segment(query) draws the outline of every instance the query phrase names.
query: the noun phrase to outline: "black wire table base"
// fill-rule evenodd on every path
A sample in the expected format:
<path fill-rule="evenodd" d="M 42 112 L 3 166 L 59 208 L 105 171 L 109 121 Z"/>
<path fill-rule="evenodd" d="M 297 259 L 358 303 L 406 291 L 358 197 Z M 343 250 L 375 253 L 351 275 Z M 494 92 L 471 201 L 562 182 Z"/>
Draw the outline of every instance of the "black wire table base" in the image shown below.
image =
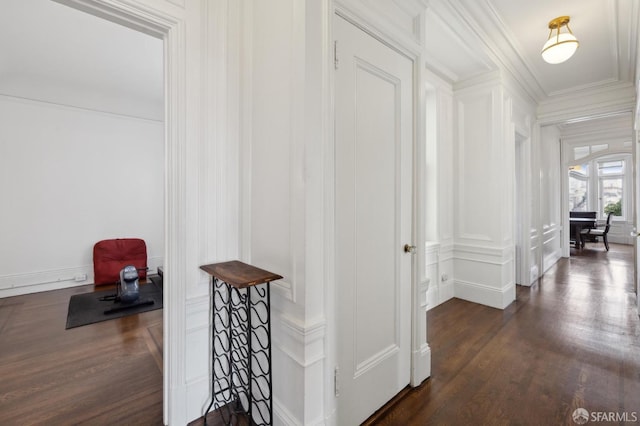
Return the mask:
<path fill-rule="evenodd" d="M 207 414 L 212 410 L 217 411 L 225 425 L 249 424 L 259 426 L 273 424 L 270 301 L 270 283 L 240 288 L 231 285 L 214 276 L 212 280 L 212 289 L 210 297 L 211 325 L 211 349 L 212 353 L 211 374 L 211 401 L 204 414 L 204 424 L 207 425 Z"/>

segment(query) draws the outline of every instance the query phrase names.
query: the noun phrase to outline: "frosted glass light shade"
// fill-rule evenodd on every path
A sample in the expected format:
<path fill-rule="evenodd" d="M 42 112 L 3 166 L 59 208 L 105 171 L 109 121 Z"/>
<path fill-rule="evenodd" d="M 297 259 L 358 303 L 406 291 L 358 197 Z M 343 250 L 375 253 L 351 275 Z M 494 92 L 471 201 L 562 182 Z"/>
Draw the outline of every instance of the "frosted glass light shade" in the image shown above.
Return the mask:
<path fill-rule="evenodd" d="M 541 53 L 543 58 L 547 63 L 554 64 L 562 63 L 571 57 L 575 52 L 579 44 L 575 36 L 570 33 L 563 33 L 558 35 L 554 35 L 548 39 L 544 45 Z"/>

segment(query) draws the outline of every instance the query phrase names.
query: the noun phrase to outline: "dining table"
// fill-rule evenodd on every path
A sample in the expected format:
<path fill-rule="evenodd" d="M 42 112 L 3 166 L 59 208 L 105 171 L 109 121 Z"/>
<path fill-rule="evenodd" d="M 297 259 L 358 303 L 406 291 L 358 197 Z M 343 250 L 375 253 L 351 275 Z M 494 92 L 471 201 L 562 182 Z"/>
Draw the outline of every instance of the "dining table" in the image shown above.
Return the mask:
<path fill-rule="evenodd" d="M 570 227 L 574 234 L 575 248 L 582 248 L 584 244 L 581 239 L 580 234 L 583 229 L 588 228 L 596 228 L 597 218 L 579 217 L 570 217 Z"/>

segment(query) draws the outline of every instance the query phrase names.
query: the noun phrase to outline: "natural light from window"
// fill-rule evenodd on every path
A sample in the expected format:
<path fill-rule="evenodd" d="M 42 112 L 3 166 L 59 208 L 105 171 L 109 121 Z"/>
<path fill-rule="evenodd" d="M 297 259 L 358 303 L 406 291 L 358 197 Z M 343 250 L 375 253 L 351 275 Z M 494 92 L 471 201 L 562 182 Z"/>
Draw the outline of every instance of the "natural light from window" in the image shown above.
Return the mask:
<path fill-rule="evenodd" d="M 627 190 L 626 186 L 629 178 L 626 174 L 628 158 L 619 156 L 607 156 L 593 159 L 582 164 L 573 165 L 569 167 L 569 211 L 596 211 L 599 219 L 605 219 L 610 212 L 617 220 L 624 220 L 626 216 L 625 194 Z M 598 152 L 604 145 L 597 145 L 589 147 L 574 147 L 574 158 L 580 159 L 590 152 Z"/>

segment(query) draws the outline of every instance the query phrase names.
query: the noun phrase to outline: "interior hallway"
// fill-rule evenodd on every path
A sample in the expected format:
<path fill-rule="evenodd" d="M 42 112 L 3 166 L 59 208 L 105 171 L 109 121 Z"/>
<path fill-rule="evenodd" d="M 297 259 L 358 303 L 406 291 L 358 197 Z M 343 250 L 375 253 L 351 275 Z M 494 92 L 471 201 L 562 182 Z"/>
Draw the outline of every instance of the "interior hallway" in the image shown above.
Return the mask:
<path fill-rule="evenodd" d="M 489 425 L 575 425 L 571 415 L 579 407 L 585 408 L 591 414 L 599 411 L 635 414 L 640 422 L 640 354 L 639 347 L 640 327 L 633 281 L 633 247 L 613 244 L 607 253 L 602 244 L 588 243 L 586 249 L 579 251 L 571 249 L 571 259 L 562 259 L 545 274 L 544 278 L 530 288 L 518 286 L 517 300 L 504 311 L 454 299 L 428 312 L 428 339 L 432 352 L 432 376 L 420 387 L 406 392 L 393 404 L 370 418 L 367 424 L 384 425 L 459 425 L 466 424 Z"/>
<path fill-rule="evenodd" d="M 475 424 L 573 425 L 571 415 L 578 406 L 591 411 L 640 412 L 640 328 L 633 285 L 632 247 L 612 244 L 610 253 L 605 252 L 602 243 L 572 253 L 571 259 L 562 259 L 532 289 L 519 287 L 517 301 L 504 311 L 454 299 L 428 312 L 429 342 L 433 353 L 432 377 L 419 388 L 406 392 L 399 402 L 367 423 L 380 425 Z M 159 425 L 162 421 L 162 389 L 161 370 L 162 310 L 155 311 L 69 330 L 64 329 L 69 295 L 90 290 L 91 286 L 85 287 L 0 299 L 0 425 L 44 424 L 138 424 Z"/>

